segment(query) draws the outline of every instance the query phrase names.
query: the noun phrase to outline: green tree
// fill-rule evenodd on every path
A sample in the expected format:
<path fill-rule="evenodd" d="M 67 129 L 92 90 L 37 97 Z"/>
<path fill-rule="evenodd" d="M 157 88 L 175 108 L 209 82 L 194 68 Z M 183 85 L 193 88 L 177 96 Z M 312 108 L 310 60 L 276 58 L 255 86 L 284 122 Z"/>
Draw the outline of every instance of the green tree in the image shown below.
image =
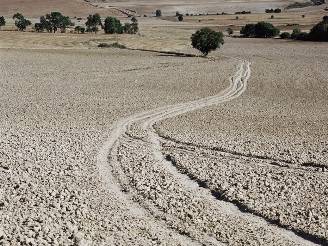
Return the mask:
<path fill-rule="evenodd" d="M 315 41 L 328 41 L 328 16 L 324 16 L 322 21 L 314 26 L 311 30 L 309 34 L 309 39 Z"/>
<path fill-rule="evenodd" d="M 161 17 L 162 16 L 162 12 L 159 8 L 158 11 L 157 9 L 155 13 L 156 17 Z"/>
<path fill-rule="evenodd" d="M 123 33 L 123 29 L 124 29 L 121 23 L 117 18 L 113 17 L 107 17 L 105 20 L 104 30 L 106 34 L 112 34 L 116 33 L 121 34 Z"/>
<path fill-rule="evenodd" d="M 269 38 L 274 37 L 280 34 L 280 30 L 275 27 L 270 23 L 264 22 L 258 22 L 255 26 L 255 36 L 259 38 Z"/>
<path fill-rule="evenodd" d="M 51 25 L 50 21 L 47 20 L 45 16 L 41 16 L 40 19 L 40 23 L 43 29 L 47 30 L 47 32 L 52 32 L 52 23 Z"/>
<path fill-rule="evenodd" d="M 215 50 L 224 44 L 223 33 L 221 32 L 216 32 L 212 30 L 209 28 L 203 28 L 195 32 L 191 37 L 192 45 L 193 47 L 203 53 L 204 56 L 207 56 L 211 51 Z"/>
<path fill-rule="evenodd" d="M 241 28 L 240 33 L 242 35 L 245 37 L 251 37 L 255 36 L 255 24 L 246 24 L 245 26 Z"/>
<path fill-rule="evenodd" d="M 256 24 L 247 24 L 243 27 L 242 28 L 240 32 L 244 37 L 248 37 L 265 38 L 275 37 L 275 36 L 279 35 L 280 31 L 280 30 L 275 27 L 270 23 L 264 22 L 259 22 Z"/>
<path fill-rule="evenodd" d="M 32 24 L 30 20 L 26 19 L 25 18 L 21 13 L 17 13 L 13 15 L 13 19 L 15 20 L 15 24 L 17 28 L 21 31 L 22 31 L 26 30 L 27 26 L 28 26 Z"/>
<path fill-rule="evenodd" d="M 71 26 L 75 25 L 73 24 L 68 16 L 64 16 L 59 12 L 51 12 L 51 13 L 46 15 L 46 19 L 49 23 L 53 32 L 55 33 L 59 29 L 61 29 L 62 32 L 65 32 L 66 28 L 70 26 Z"/>
<path fill-rule="evenodd" d="M 44 28 L 41 23 L 35 23 L 34 28 L 36 32 L 43 32 L 44 30 Z"/>
<path fill-rule="evenodd" d="M 0 16 L 0 30 L 1 28 L 1 27 L 6 25 L 6 22 L 4 17 L 2 16 Z"/>
<path fill-rule="evenodd" d="M 87 18 L 87 20 L 85 24 L 87 28 L 87 31 L 90 32 L 95 32 L 95 34 L 98 30 L 98 27 L 99 25 L 102 26 L 101 18 L 99 14 L 95 13 L 97 14 L 91 15 L 90 14 Z"/>

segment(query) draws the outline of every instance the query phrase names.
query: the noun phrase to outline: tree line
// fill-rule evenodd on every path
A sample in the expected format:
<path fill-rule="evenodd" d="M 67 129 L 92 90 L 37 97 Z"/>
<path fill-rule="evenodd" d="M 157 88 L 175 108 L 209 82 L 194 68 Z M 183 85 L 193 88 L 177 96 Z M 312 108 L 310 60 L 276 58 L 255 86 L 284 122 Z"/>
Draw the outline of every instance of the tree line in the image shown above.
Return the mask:
<path fill-rule="evenodd" d="M 85 27 L 81 26 L 77 26 L 71 21 L 70 17 L 66 16 L 59 12 L 52 12 L 40 17 L 39 22 L 34 24 L 34 30 L 38 32 L 51 32 L 55 33 L 58 31 L 65 33 L 67 28 L 75 26 L 75 31 L 79 33 L 92 32 L 97 33 L 99 30 L 99 28 L 103 29 L 106 34 L 111 34 L 116 33 L 120 34 L 124 33 L 131 34 L 136 34 L 139 30 L 138 24 L 138 20 L 134 17 L 132 17 L 131 22 L 122 24 L 120 20 L 114 17 L 106 17 L 103 23 L 100 14 L 89 15 L 85 23 Z M 32 22 L 24 17 L 21 13 L 17 13 L 12 16 L 15 23 L 15 25 L 19 31 L 25 31 L 28 26 L 32 25 Z M 0 18 L 0 28 L 6 25 L 6 20 L 2 15 Z"/>
<path fill-rule="evenodd" d="M 328 41 L 328 16 L 324 16 L 322 20 L 312 28 L 309 33 L 305 32 L 302 32 L 299 28 L 295 28 L 292 33 L 286 32 L 280 33 L 279 29 L 270 23 L 266 22 L 259 22 L 255 24 L 247 24 L 241 28 L 240 33 L 243 37 L 254 38 L 270 38 L 278 36 L 279 34 L 282 39 L 290 39 L 308 41 Z"/>

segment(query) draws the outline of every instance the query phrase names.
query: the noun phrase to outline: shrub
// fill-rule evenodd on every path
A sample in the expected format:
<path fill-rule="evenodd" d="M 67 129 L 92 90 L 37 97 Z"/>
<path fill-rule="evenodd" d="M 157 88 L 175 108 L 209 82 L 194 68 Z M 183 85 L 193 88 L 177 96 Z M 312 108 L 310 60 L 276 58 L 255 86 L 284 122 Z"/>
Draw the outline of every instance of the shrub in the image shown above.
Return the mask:
<path fill-rule="evenodd" d="M 234 33 L 233 29 L 229 27 L 229 28 L 226 29 L 227 32 L 229 36 L 233 34 Z"/>
<path fill-rule="evenodd" d="M 280 13 L 283 11 L 279 8 L 275 9 L 266 9 L 265 12 L 268 13 Z"/>
<path fill-rule="evenodd" d="M 85 28 L 80 26 L 76 26 L 75 29 L 75 30 L 79 35 L 80 33 L 84 34 L 86 30 Z"/>
<path fill-rule="evenodd" d="M 157 9 L 155 13 L 156 17 L 161 17 L 162 15 L 161 9 L 160 11 L 158 8 L 158 11 Z"/>
<path fill-rule="evenodd" d="M 243 27 L 240 32 L 243 36 L 247 37 L 266 38 L 270 38 L 279 35 L 280 31 L 280 30 L 275 27 L 270 23 L 264 22 L 259 22 L 256 24 L 248 24 Z"/>
<path fill-rule="evenodd" d="M 105 23 L 104 28 L 106 34 L 112 34 L 116 33 L 118 34 L 122 34 L 124 30 L 123 31 L 123 27 L 121 23 L 117 18 L 113 17 L 108 17 L 105 19 Z"/>
<path fill-rule="evenodd" d="M 21 31 L 22 31 L 26 30 L 27 26 L 28 26 L 32 24 L 30 20 L 26 19 L 25 18 L 21 13 L 17 13 L 13 15 L 13 19 L 15 20 L 15 24 L 17 28 Z"/>
<path fill-rule="evenodd" d="M 132 17 L 131 22 L 133 23 L 125 23 L 123 27 L 123 32 L 126 33 L 130 34 L 134 34 L 138 33 L 139 30 L 138 21 L 136 17 Z"/>
<path fill-rule="evenodd" d="M 328 41 L 328 16 L 324 16 L 322 21 L 314 26 L 311 30 L 309 34 L 309 39 L 315 41 Z"/>
<path fill-rule="evenodd" d="M 238 11 L 240 12 L 235 12 L 236 15 L 241 14 L 251 14 L 251 11 Z"/>
<path fill-rule="evenodd" d="M 179 15 L 178 17 L 178 21 L 182 22 L 184 19 L 183 15 Z"/>
<path fill-rule="evenodd" d="M 191 38 L 192 44 L 193 47 L 203 53 L 204 56 L 207 56 L 211 51 L 215 50 L 225 43 L 224 42 L 224 41 L 222 32 L 216 32 L 208 28 L 202 28 L 194 33 Z"/>
<path fill-rule="evenodd" d="M 4 17 L 2 16 L 0 16 L 0 30 L 1 28 L 1 27 L 6 25 L 6 22 Z"/>
<path fill-rule="evenodd" d="M 297 39 L 298 36 L 301 32 L 302 31 L 298 28 L 294 28 L 292 32 L 291 37 L 293 39 Z"/>
<path fill-rule="evenodd" d="M 290 39 L 291 38 L 291 34 L 288 32 L 284 32 L 280 34 L 280 38 L 283 39 Z"/>
<path fill-rule="evenodd" d="M 124 33 L 131 34 L 135 34 L 139 31 L 138 22 L 136 18 L 134 17 L 132 17 L 131 22 L 133 23 L 125 23 L 125 26 L 124 24 L 123 29 Z"/>
<path fill-rule="evenodd" d="M 123 45 L 116 42 L 111 44 L 105 43 L 101 43 L 97 46 L 99 47 L 102 48 L 115 48 L 126 49 L 126 46 Z"/>
<path fill-rule="evenodd" d="M 299 33 L 295 39 L 298 40 L 300 40 L 305 41 L 310 40 L 309 35 L 307 32 L 302 32 L 300 33 Z"/>

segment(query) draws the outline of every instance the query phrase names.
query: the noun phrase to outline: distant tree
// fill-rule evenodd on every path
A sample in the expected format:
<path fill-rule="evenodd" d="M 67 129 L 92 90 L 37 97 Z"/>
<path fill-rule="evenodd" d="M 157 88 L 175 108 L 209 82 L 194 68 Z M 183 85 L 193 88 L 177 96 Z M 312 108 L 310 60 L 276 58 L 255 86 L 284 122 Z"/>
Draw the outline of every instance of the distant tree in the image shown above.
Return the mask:
<path fill-rule="evenodd" d="M 45 30 L 49 31 L 47 32 L 52 32 L 52 28 L 50 22 L 46 20 L 47 19 L 43 16 L 40 17 L 40 21 L 39 23 L 35 23 L 34 27 L 35 31 L 39 32 L 43 32 Z"/>
<path fill-rule="evenodd" d="M 124 29 L 121 23 L 117 18 L 113 17 L 108 17 L 105 19 L 105 23 L 104 28 L 106 34 L 112 34 L 116 33 L 121 34 L 123 33 Z"/>
<path fill-rule="evenodd" d="M 50 22 L 50 21 L 47 20 L 45 16 L 41 16 L 40 19 L 40 23 L 42 27 L 42 28 L 48 32 L 52 32 L 52 26 Z"/>
<path fill-rule="evenodd" d="M 269 18 L 274 19 L 274 15 L 270 15 L 272 16 Z"/>
<path fill-rule="evenodd" d="M 102 26 L 101 18 L 99 14 L 95 14 L 93 15 L 89 15 L 87 18 L 87 20 L 85 24 L 87 28 L 87 31 L 90 32 L 95 32 L 95 34 L 98 30 L 98 27 L 99 25 Z"/>
<path fill-rule="evenodd" d="M 288 32 L 284 32 L 280 34 L 280 38 L 283 39 L 290 39 L 291 38 L 291 34 Z"/>
<path fill-rule="evenodd" d="M 132 24 L 130 23 L 125 23 L 123 27 L 123 32 L 129 34 L 133 34 L 132 31 Z"/>
<path fill-rule="evenodd" d="M 17 28 L 21 31 L 22 31 L 26 30 L 27 26 L 28 26 L 32 24 L 30 20 L 26 19 L 25 18 L 21 13 L 17 13 L 13 15 L 13 19 L 15 20 L 15 24 Z"/>
<path fill-rule="evenodd" d="M 53 32 L 55 33 L 59 29 L 61 29 L 61 32 L 65 32 L 66 28 L 70 26 L 74 26 L 74 24 L 73 24 L 68 16 L 64 16 L 59 12 L 51 12 L 51 13 L 46 15 L 46 19 L 49 23 Z"/>
<path fill-rule="evenodd" d="M 328 41 L 328 16 L 324 16 L 322 21 L 315 25 L 311 30 L 309 34 L 309 39 L 315 41 Z"/>
<path fill-rule="evenodd" d="M 241 28 L 240 33 L 241 34 L 245 37 L 251 37 L 255 36 L 255 24 L 246 24 L 245 26 Z"/>
<path fill-rule="evenodd" d="M 157 9 L 155 13 L 156 17 L 161 17 L 162 16 L 162 12 L 159 8 L 158 11 Z"/>
<path fill-rule="evenodd" d="M 2 16 L 0 16 L 0 30 L 1 28 L 1 27 L 6 25 L 6 22 L 4 17 Z"/>
<path fill-rule="evenodd" d="M 275 27 L 270 23 L 264 22 L 258 22 L 255 26 L 255 33 L 256 37 L 261 38 L 269 38 L 274 37 L 280 34 L 280 30 Z"/>
<path fill-rule="evenodd" d="M 35 23 L 34 28 L 36 32 L 43 32 L 44 30 L 44 28 L 41 23 Z"/>
<path fill-rule="evenodd" d="M 234 32 L 232 28 L 228 27 L 226 30 L 229 36 L 231 36 Z"/>
<path fill-rule="evenodd" d="M 212 30 L 209 28 L 203 28 L 195 32 L 191 37 L 192 45 L 193 47 L 203 53 L 204 56 L 207 56 L 211 51 L 215 50 L 224 44 L 223 36 L 222 32 L 216 32 Z"/>
<path fill-rule="evenodd" d="M 182 22 L 184 19 L 183 15 L 179 15 L 178 17 L 178 21 Z"/>
<path fill-rule="evenodd" d="M 239 20 L 239 17 L 237 16 L 234 18 L 237 20 Z"/>
<path fill-rule="evenodd" d="M 181 15 L 179 11 L 176 11 L 176 17 L 177 17 Z"/>
<path fill-rule="evenodd" d="M 270 38 L 279 35 L 280 31 L 280 30 L 275 27 L 270 23 L 264 22 L 259 22 L 256 24 L 247 24 L 243 27 L 242 28 L 240 32 L 243 36 L 247 37 L 266 38 Z"/>
<path fill-rule="evenodd" d="M 134 34 L 138 33 L 139 29 L 139 26 L 138 21 L 136 17 L 132 17 L 131 21 L 132 23 L 132 33 Z"/>

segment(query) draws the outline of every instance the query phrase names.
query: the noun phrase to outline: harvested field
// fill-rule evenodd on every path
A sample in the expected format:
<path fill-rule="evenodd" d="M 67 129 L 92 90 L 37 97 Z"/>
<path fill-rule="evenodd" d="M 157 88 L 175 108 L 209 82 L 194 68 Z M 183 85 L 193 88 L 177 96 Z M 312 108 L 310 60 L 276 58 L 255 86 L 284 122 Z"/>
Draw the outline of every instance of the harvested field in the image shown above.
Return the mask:
<path fill-rule="evenodd" d="M 224 47 L 207 58 L 199 57 L 190 45 L 190 36 L 199 27 L 210 26 L 218 31 L 230 26 L 237 30 L 244 24 L 266 19 L 268 15 L 255 13 L 236 20 L 234 15 L 186 17 L 181 24 L 171 17 L 155 18 L 139 18 L 140 30 L 138 35 L 118 35 L 92 34 L 16 32 L 11 21 L 0 34 L 0 112 L 2 116 L 0 125 L 0 245 L 242 245 L 328 245 L 327 223 L 328 219 L 328 126 L 327 44 L 321 43 L 225 37 Z M 123 12 L 134 6 L 139 12 L 162 7 L 167 13 L 194 8 L 199 10 L 214 9 L 213 5 L 223 7 L 236 7 L 237 3 L 167 2 L 152 5 L 147 2 L 106 2 L 70 1 L 61 5 L 68 11 L 102 10 Z M 305 30 L 322 18 L 322 8 L 312 7 L 307 9 L 280 13 L 271 22 L 289 31 L 289 23 L 297 22 Z M 264 7 L 283 6 L 287 1 L 254 1 L 241 2 L 239 7 L 251 6 L 260 11 Z M 111 44 L 117 42 L 129 49 L 97 48 L 100 43 Z M 187 52 L 189 57 L 177 56 L 173 52 Z M 31 10 L 30 17 L 36 17 Z M 139 49 L 156 50 L 152 52 Z"/>
<path fill-rule="evenodd" d="M 224 199 L 230 201 L 271 221 L 310 237 L 321 238 L 326 244 L 328 238 L 326 224 L 328 213 L 327 179 L 328 163 L 327 97 L 328 87 L 326 82 L 328 77 L 326 59 L 328 55 L 325 44 L 292 43 L 277 41 L 264 41 L 244 40 L 237 45 L 226 45 L 224 53 L 246 56 L 253 63 L 252 76 L 246 93 L 232 103 L 227 103 L 221 107 L 214 107 L 179 116 L 162 122 L 156 127 L 163 139 L 167 155 L 170 155 L 178 169 L 197 180 Z"/>
<path fill-rule="evenodd" d="M 88 0 L 88 2 L 98 6 L 106 7 L 113 6 L 121 8 L 136 10 L 138 14 L 153 14 L 156 9 L 161 9 L 164 15 L 174 15 L 178 11 L 182 13 L 191 13 L 195 14 L 199 13 L 204 14 L 209 13 L 234 12 L 238 11 L 249 10 L 257 12 L 263 12 L 267 8 L 271 8 L 284 7 L 288 5 L 294 1 L 272 0 L 251 0 L 233 1 L 229 0 L 209 1 L 203 0 L 199 1 L 193 0 L 186 1 L 178 0 L 169 0 L 157 2 L 146 0 L 141 1 L 137 0 L 110 1 L 106 0 Z"/>

